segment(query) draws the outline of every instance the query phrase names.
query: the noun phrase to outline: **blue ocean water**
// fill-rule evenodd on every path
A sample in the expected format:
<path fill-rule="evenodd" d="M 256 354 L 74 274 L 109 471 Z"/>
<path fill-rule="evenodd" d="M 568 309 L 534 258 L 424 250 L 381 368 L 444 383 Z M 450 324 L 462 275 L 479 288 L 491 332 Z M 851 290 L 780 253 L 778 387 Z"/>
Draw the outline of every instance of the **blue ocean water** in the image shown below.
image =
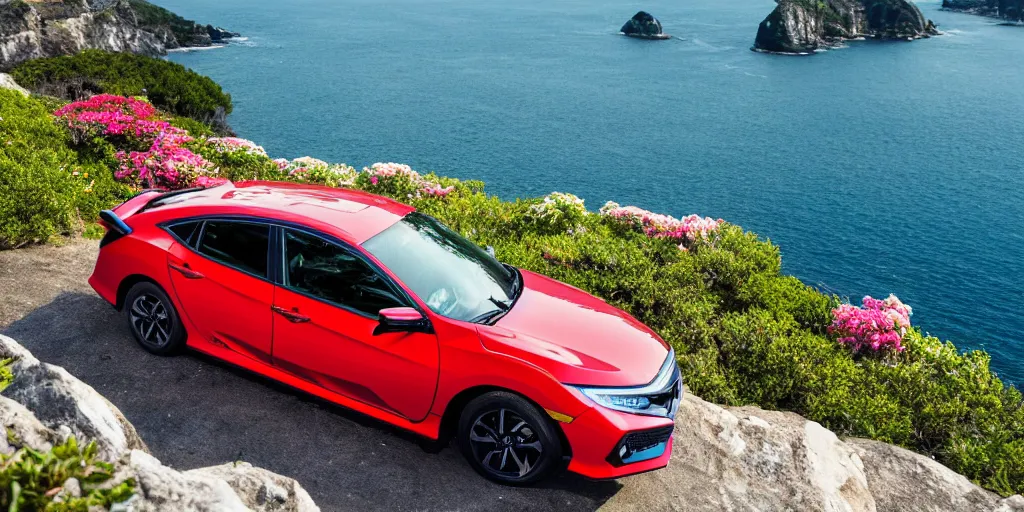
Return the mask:
<path fill-rule="evenodd" d="M 808 57 L 773 56 L 749 52 L 758 24 L 774 6 L 773 0 L 688 1 L 534 0 L 487 2 L 475 0 L 157 0 L 181 15 L 239 30 L 249 39 L 220 49 L 173 54 L 171 58 L 215 79 L 234 96 L 235 110 L 229 121 L 241 135 L 259 142 L 275 157 L 312 156 L 359 166 L 392 160 L 451 176 L 486 180 L 490 191 L 507 198 L 565 191 L 584 197 L 592 210 L 611 200 L 678 216 L 693 213 L 725 218 L 781 245 L 785 269 L 808 283 L 853 299 L 895 293 L 915 309 L 913 323 L 964 348 L 985 348 L 993 354 L 993 366 L 1005 379 L 1024 383 L 1024 113 L 1024 27 L 1000 26 L 995 20 L 940 11 L 938 1 L 918 3 L 947 35 L 917 42 L 850 42 L 849 47 Z M 662 42 L 640 41 L 616 35 L 621 24 L 641 8 L 654 13 L 677 39 Z"/>

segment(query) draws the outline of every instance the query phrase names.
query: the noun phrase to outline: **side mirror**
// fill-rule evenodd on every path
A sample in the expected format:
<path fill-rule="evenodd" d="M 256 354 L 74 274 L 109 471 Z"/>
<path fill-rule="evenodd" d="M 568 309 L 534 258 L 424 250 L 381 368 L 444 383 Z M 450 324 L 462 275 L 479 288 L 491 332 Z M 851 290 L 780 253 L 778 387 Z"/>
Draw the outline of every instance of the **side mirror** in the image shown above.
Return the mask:
<path fill-rule="evenodd" d="M 410 307 L 398 307 L 379 310 L 379 323 L 373 332 L 373 336 L 394 332 L 404 332 L 408 333 L 415 332 L 431 333 L 433 330 L 429 320 L 419 311 Z"/>

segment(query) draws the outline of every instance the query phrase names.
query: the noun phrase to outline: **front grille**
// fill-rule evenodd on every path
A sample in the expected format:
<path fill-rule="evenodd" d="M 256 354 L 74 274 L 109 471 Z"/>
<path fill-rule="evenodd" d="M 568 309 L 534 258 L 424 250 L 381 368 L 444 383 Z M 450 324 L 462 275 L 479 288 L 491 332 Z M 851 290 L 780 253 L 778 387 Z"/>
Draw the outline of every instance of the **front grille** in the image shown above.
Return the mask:
<path fill-rule="evenodd" d="M 662 456 L 674 429 L 674 425 L 667 426 L 643 431 L 631 432 L 623 437 L 606 460 L 611 464 L 616 467 L 652 459 Z"/>
<path fill-rule="evenodd" d="M 669 426 L 651 430 L 632 433 L 625 436 L 624 441 L 625 446 L 632 452 L 642 451 L 668 441 L 672 434 L 674 426 Z"/>

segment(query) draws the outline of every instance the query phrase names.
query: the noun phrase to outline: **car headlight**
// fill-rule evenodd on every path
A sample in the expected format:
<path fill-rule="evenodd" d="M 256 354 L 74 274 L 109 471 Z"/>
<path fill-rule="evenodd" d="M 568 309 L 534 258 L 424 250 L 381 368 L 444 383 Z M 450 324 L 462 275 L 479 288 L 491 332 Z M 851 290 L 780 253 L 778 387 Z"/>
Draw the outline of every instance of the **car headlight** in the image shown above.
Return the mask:
<path fill-rule="evenodd" d="M 682 394 L 682 384 L 679 370 L 675 361 L 674 352 L 670 351 L 665 362 L 652 382 L 644 386 L 634 387 L 602 387 L 572 386 L 601 406 L 618 411 L 636 414 L 667 417 L 672 418 L 677 412 Z"/>

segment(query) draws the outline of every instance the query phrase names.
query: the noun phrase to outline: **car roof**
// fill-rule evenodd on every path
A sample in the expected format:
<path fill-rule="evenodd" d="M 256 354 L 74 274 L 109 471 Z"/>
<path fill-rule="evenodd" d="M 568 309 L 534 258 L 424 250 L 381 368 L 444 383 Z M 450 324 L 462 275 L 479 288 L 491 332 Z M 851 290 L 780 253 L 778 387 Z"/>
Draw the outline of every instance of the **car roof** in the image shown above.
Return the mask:
<path fill-rule="evenodd" d="M 394 224 L 416 209 L 391 199 L 357 190 L 298 183 L 263 181 L 241 181 L 172 196 L 155 202 L 148 211 L 161 212 L 161 219 L 182 218 L 205 215 L 248 216 L 300 224 L 338 236 L 353 244 L 360 244 Z"/>

